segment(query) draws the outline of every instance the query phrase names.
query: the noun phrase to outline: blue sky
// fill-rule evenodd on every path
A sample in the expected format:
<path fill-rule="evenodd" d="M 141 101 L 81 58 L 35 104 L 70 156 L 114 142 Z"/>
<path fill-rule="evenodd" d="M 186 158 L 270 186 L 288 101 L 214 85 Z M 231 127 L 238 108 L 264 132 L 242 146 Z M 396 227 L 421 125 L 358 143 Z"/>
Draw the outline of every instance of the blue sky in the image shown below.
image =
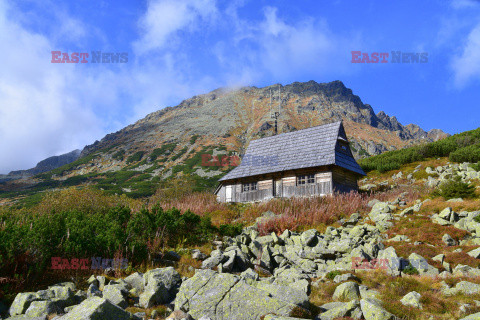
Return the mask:
<path fill-rule="evenodd" d="M 176 105 L 184 99 L 221 87 L 251 85 L 259 87 L 279 83 L 314 80 L 318 82 L 341 80 L 377 112 L 382 110 L 398 119 L 403 124 L 415 123 L 426 129 L 439 128 L 451 134 L 477 128 L 480 122 L 480 0 L 436 1 L 401 1 L 237 0 L 229 1 L 211 0 L 75 1 L 27 0 L 0 0 L 0 149 L 0 173 L 31 167 L 44 158 L 85 146 L 163 107 Z M 51 51 L 90 53 L 97 50 L 115 53 L 128 52 L 128 62 L 113 64 L 71 64 L 51 63 Z M 367 53 L 401 51 L 407 53 L 428 53 L 428 63 L 352 63 L 352 50 Z"/>

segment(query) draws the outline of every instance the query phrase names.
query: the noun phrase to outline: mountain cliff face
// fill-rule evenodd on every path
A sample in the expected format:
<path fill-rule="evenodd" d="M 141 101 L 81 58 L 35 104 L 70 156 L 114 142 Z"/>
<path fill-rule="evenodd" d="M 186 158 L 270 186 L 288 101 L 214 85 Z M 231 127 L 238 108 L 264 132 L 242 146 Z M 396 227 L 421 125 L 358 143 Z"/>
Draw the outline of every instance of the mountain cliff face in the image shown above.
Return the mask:
<path fill-rule="evenodd" d="M 152 150 L 167 142 L 173 141 L 180 142 L 189 140 L 193 136 L 200 136 L 204 142 L 224 143 L 240 152 L 250 140 L 274 134 L 274 121 L 271 116 L 272 112 L 279 111 L 278 132 L 282 133 L 343 119 L 355 154 L 357 158 L 368 156 L 418 143 L 434 141 L 449 136 L 436 128 L 427 133 L 415 124 L 404 126 L 398 122 L 395 116 L 390 117 L 382 111 L 375 115 L 372 107 L 366 104 L 340 81 L 321 83 L 310 81 L 305 83 L 296 82 L 285 86 L 277 85 L 262 88 L 246 87 L 234 90 L 218 89 L 206 94 L 185 100 L 175 107 L 166 108 L 148 115 L 143 119 L 86 147 L 82 152 L 82 157 L 95 151 L 120 144 L 126 153 L 142 148 Z"/>
<path fill-rule="evenodd" d="M 275 124 L 272 114 L 278 112 L 278 133 L 288 132 L 339 120 L 343 121 L 355 157 L 360 158 L 424 142 L 430 142 L 448 136 L 440 130 L 425 131 L 416 125 L 403 125 L 383 112 L 376 114 L 371 106 L 366 104 L 340 81 L 325 83 L 310 81 L 305 83 L 296 82 L 288 85 L 274 85 L 262 88 L 248 87 L 233 89 L 220 89 L 182 101 L 178 106 L 165 108 L 150 114 L 135 123 L 108 135 L 83 149 L 78 160 L 68 165 L 39 176 L 40 181 L 49 186 L 61 186 L 92 182 L 100 188 L 117 193 L 147 188 L 147 181 L 152 183 L 175 175 L 192 174 L 204 180 L 208 179 L 210 188 L 228 168 L 220 166 L 205 166 L 201 161 L 202 155 L 208 153 L 213 156 L 220 154 L 242 154 L 251 140 L 273 135 Z M 151 193 L 153 189 L 148 186 L 148 192 L 143 194 Z"/>

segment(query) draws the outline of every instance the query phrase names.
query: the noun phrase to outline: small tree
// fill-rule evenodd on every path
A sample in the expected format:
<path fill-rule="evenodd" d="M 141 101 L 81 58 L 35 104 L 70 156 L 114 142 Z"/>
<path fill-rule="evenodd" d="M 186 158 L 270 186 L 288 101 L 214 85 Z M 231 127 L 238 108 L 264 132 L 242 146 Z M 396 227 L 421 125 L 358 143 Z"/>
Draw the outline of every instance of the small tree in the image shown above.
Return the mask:
<path fill-rule="evenodd" d="M 459 198 L 471 198 L 475 197 L 475 186 L 468 183 L 463 182 L 459 176 L 456 176 L 455 178 L 448 180 L 444 182 L 435 190 L 434 195 L 441 196 L 446 199 Z"/>

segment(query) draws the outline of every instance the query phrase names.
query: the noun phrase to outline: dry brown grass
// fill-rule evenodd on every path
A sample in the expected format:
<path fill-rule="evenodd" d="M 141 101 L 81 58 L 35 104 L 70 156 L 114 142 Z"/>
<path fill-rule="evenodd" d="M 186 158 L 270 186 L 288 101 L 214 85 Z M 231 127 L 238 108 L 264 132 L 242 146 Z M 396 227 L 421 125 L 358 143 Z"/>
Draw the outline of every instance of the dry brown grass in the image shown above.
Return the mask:
<path fill-rule="evenodd" d="M 435 214 L 433 213 L 438 213 L 447 207 L 451 207 L 455 212 L 468 211 L 473 211 L 480 210 L 480 201 L 473 199 L 465 199 L 461 202 L 448 202 L 442 197 L 437 197 L 430 200 L 432 201 L 425 202 L 422 206 L 420 213 L 424 213 L 430 215 Z"/>
<path fill-rule="evenodd" d="M 221 211 L 225 212 L 229 210 L 229 205 L 225 203 L 220 203 L 216 201 L 216 196 L 213 194 L 205 192 L 190 193 L 176 197 L 166 198 L 168 197 L 163 197 L 158 193 L 149 199 L 149 206 L 151 207 L 159 203 L 163 209 L 169 209 L 174 207 L 182 211 L 189 210 L 196 214 L 202 215 L 207 212 Z"/>
<path fill-rule="evenodd" d="M 477 247 L 467 246 L 461 246 L 461 247 L 463 251 L 461 252 L 445 252 L 445 261 L 451 264 L 452 265 L 456 265 L 461 264 L 470 266 L 474 268 L 476 268 L 480 267 L 480 261 L 468 255 L 467 252 Z M 453 248 L 449 249 L 453 251 Z"/>
<path fill-rule="evenodd" d="M 387 180 L 391 180 L 392 175 L 402 171 L 405 178 L 408 174 L 412 173 L 414 178 L 419 179 L 427 178 L 428 176 L 425 171 L 426 167 L 433 167 L 442 166 L 446 165 L 448 161 L 448 157 L 444 157 L 437 160 L 436 158 L 423 161 L 419 161 L 408 164 L 403 165 L 401 169 L 397 170 L 393 170 L 381 173 L 375 170 L 368 173 L 366 177 L 374 179 L 367 183 L 373 183 Z M 418 165 L 422 166 L 418 172 L 414 173 L 413 172 Z M 430 175 L 437 176 L 436 174 Z"/>
<path fill-rule="evenodd" d="M 311 286 L 310 301 L 313 305 L 318 306 L 320 306 L 324 304 L 332 301 L 332 297 L 335 290 L 338 285 L 338 284 L 334 283 L 330 281 L 330 282 L 321 283 L 318 287 L 314 286 Z"/>
<path fill-rule="evenodd" d="M 457 241 L 471 234 L 467 231 L 458 229 L 452 226 L 442 226 L 431 221 L 430 217 L 415 214 L 410 216 L 402 218 L 400 221 L 396 221 L 393 227 L 386 232 L 389 238 L 393 237 L 398 234 L 408 236 L 413 244 L 413 242 L 418 241 L 438 246 L 438 245 L 443 246 L 442 238 L 444 234 L 448 234 Z M 389 242 L 390 245 L 396 242 Z"/>
<path fill-rule="evenodd" d="M 139 312 L 145 312 L 147 316 L 146 320 L 147 319 L 153 318 L 151 316 L 152 313 L 155 309 L 158 313 L 160 315 L 153 319 L 155 319 L 156 320 L 163 320 L 167 318 L 170 314 L 170 313 L 172 313 L 167 310 L 167 306 L 163 305 L 159 305 L 161 306 L 157 306 L 146 309 L 143 309 L 135 307 L 131 307 L 124 309 L 127 311 L 133 314 Z"/>
<path fill-rule="evenodd" d="M 406 201 L 411 203 L 420 197 L 420 191 L 416 188 L 399 187 L 389 191 L 371 195 L 355 193 L 343 194 L 338 194 L 333 196 L 309 198 L 275 199 L 249 207 L 245 211 L 243 218 L 247 221 L 251 221 L 260 216 L 262 212 L 271 211 L 277 214 L 282 214 L 259 225 L 260 234 L 268 234 L 272 232 L 281 233 L 286 229 L 299 231 L 308 229 L 315 228 L 321 231 L 325 230 L 326 226 L 331 225 L 340 219 L 344 218 L 348 219 L 352 213 L 358 212 L 364 215 L 371 210 L 367 205 L 370 200 L 375 199 L 382 201 L 392 201 L 398 197 L 402 193 L 406 192 Z"/>
<path fill-rule="evenodd" d="M 474 306 L 473 300 L 478 298 L 480 294 L 467 296 L 460 294 L 452 296 L 444 296 L 440 291 L 441 286 L 440 283 L 443 279 L 426 276 L 411 276 L 393 277 L 388 275 L 382 270 L 356 272 L 356 274 L 362 281 L 362 283 L 379 292 L 378 298 L 382 301 L 386 310 L 394 314 L 401 319 L 413 319 L 424 320 L 428 319 L 432 316 L 435 319 L 457 319 L 462 316 L 458 315 L 459 303 L 469 303 Z M 400 301 L 403 296 L 412 291 L 415 291 L 421 294 L 420 302 L 424 309 L 419 309 L 412 307 L 404 306 Z M 447 278 L 446 282 L 453 286 L 463 279 L 459 278 Z M 468 281 L 479 283 L 480 279 L 475 279 L 469 278 Z M 472 308 L 471 313 L 478 312 L 480 308 Z"/>
<path fill-rule="evenodd" d="M 354 212 L 364 211 L 366 206 L 366 198 L 356 193 L 343 194 L 332 196 L 311 198 L 275 199 L 258 205 L 245 212 L 245 218 L 260 216 L 260 212 L 271 211 L 282 215 L 269 220 L 260 225 L 259 228 L 262 234 L 274 232 L 281 233 L 284 229 L 297 230 L 303 228 L 314 228 L 320 225 L 331 224 L 341 218 L 347 218 Z"/>
<path fill-rule="evenodd" d="M 120 196 L 106 195 L 104 192 L 90 188 L 78 188 L 72 187 L 66 189 L 46 193 L 42 200 L 34 209 L 37 212 L 41 214 L 49 214 L 53 211 L 58 212 L 73 210 L 77 210 L 88 213 L 106 210 L 113 207 L 120 206 L 129 207 L 134 213 L 140 210 L 144 204 L 141 200 L 131 199 L 124 195 Z"/>

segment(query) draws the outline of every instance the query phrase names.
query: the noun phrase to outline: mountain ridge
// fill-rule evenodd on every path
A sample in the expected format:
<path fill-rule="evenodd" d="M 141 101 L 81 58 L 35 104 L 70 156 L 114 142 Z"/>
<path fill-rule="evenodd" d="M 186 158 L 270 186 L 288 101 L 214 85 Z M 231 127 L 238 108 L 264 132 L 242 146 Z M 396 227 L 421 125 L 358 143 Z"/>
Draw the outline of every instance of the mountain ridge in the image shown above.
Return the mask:
<path fill-rule="evenodd" d="M 77 160 L 61 167 L 22 181 L 31 185 L 39 183 L 47 188 L 96 182 L 99 187 L 117 193 L 128 192 L 136 187 L 149 192 L 138 194 L 151 194 L 154 190 L 154 183 L 183 174 L 193 174 L 203 186 L 207 179 L 209 188 L 230 168 L 206 166 L 201 161 L 202 154 L 242 154 L 251 140 L 274 135 L 274 120 L 271 112 L 278 111 L 278 133 L 290 132 L 335 121 L 342 120 L 354 155 L 358 159 L 388 151 L 437 140 L 449 136 L 439 129 L 425 131 L 415 124 L 403 125 L 396 118 L 381 111 L 376 114 L 371 105 L 365 103 L 340 81 L 318 83 L 312 80 L 308 82 L 296 82 L 285 85 L 277 84 L 260 88 L 253 86 L 234 88 L 221 88 L 186 99 L 177 105 L 152 112 L 143 118 L 84 147 Z M 131 189 L 130 178 L 135 182 Z"/>
<path fill-rule="evenodd" d="M 273 90 L 272 102 L 274 106 L 278 105 L 278 96 L 275 91 L 281 88 L 283 111 L 289 112 L 288 105 L 294 97 L 297 101 L 312 98 L 308 101 L 303 101 L 296 106 L 298 115 L 304 114 L 310 114 L 319 118 L 316 125 L 322 124 L 327 117 L 321 118 L 321 111 L 324 111 L 323 115 L 333 116 L 334 120 L 350 120 L 354 122 L 367 124 L 375 128 L 395 132 L 403 140 L 424 140 L 428 142 L 443 138 L 449 135 L 438 129 L 433 129 L 427 132 L 414 124 L 403 126 L 395 116 L 389 116 L 382 110 L 376 115 L 371 106 L 362 102 L 360 98 L 356 95 L 339 80 L 328 83 L 318 83 L 312 80 L 304 83 L 296 82 L 284 86 L 277 84 L 261 88 L 253 86 L 242 87 L 237 89 L 219 88 L 205 94 L 197 95 L 183 101 L 175 107 L 168 107 L 151 113 L 134 123 L 116 132 L 106 135 L 103 139 L 85 147 L 82 151 L 82 157 L 107 146 L 112 142 L 125 136 L 153 130 L 155 126 L 170 125 L 168 117 L 183 125 L 193 134 L 206 135 L 212 132 L 210 127 L 203 131 L 199 126 L 190 125 L 186 116 L 190 114 L 199 117 L 195 110 L 202 107 L 206 114 L 225 122 L 220 130 L 216 130 L 216 136 L 222 136 L 228 134 L 228 130 L 233 126 L 229 114 L 225 112 L 221 115 L 210 112 L 222 110 L 215 104 L 215 100 L 225 100 L 221 102 L 227 106 L 235 106 L 239 95 L 244 97 L 243 113 L 236 112 L 236 116 L 241 116 L 240 122 L 247 114 L 249 95 L 257 95 L 250 104 L 254 107 L 261 106 L 263 112 L 258 119 L 253 118 L 250 130 L 273 133 L 273 122 L 269 117 L 269 110 L 265 106 L 265 100 L 269 100 L 268 90 Z M 302 128 L 293 126 L 293 121 L 281 113 L 279 121 L 280 133 Z M 388 148 L 378 148 L 367 153 L 371 155 L 388 150 Z M 323 108 L 327 104 L 341 107 L 329 108 Z M 205 105 L 214 105 L 218 109 L 206 108 Z M 160 129 L 157 132 L 164 132 L 169 131 Z M 176 130 L 180 135 L 183 131 Z M 207 119 L 200 119 L 205 123 Z M 176 138 L 170 135 L 172 139 Z"/>
<path fill-rule="evenodd" d="M 49 171 L 70 163 L 76 160 L 80 157 L 81 150 L 77 149 L 70 152 L 56 156 L 52 156 L 38 162 L 35 167 L 29 169 L 23 170 L 17 170 L 11 171 L 7 174 L 0 174 L 0 183 L 5 181 L 21 179 L 27 178 L 35 175 L 41 173 Z"/>

